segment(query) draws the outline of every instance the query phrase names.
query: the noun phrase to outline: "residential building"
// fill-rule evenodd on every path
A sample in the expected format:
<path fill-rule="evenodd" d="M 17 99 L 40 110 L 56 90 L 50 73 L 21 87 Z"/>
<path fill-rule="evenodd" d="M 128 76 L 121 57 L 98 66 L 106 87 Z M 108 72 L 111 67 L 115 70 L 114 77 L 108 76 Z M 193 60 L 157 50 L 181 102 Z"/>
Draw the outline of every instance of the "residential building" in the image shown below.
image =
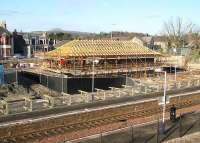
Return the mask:
<path fill-rule="evenodd" d="M 27 46 L 28 51 L 29 55 L 28 53 L 29 57 L 31 52 L 34 56 L 38 54 L 38 53 L 51 51 L 52 50 L 54 49 L 54 45 L 56 44 L 56 40 L 52 40 L 48 38 L 48 34 L 45 32 L 43 33 L 24 33 L 22 34 Z"/>
<path fill-rule="evenodd" d="M 138 44 L 141 45 L 145 46 L 151 49 L 154 49 L 154 38 L 152 36 L 146 35 L 147 36 L 139 37 L 134 37 L 132 40 L 133 42 Z"/>
<path fill-rule="evenodd" d="M 13 55 L 13 39 L 11 34 L 7 29 L 6 22 L 0 22 L 0 59 L 2 59 L 10 57 Z"/>
<path fill-rule="evenodd" d="M 168 52 L 168 48 L 166 40 L 167 39 L 163 36 L 155 36 L 154 39 L 154 44 L 156 48 L 157 49 L 158 49 L 164 53 L 167 53 Z"/>

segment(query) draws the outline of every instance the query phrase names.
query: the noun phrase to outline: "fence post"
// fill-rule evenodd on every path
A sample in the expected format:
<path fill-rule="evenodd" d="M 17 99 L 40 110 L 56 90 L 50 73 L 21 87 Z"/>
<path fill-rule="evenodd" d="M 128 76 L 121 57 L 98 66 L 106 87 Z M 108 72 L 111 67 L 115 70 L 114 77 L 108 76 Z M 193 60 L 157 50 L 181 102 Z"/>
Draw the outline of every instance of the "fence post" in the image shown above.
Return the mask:
<path fill-rule="evenodd" d="M 102 139 L 103 135 L 102 136 L 102 131 L 100 129 L 99 139 L 99 143 L 102 143 Z"/>
<path fill-rule="evenodd" d="M 133 126 L 132 124 L 131 129 L 132 141 L 132 143 L 134 143 L 134 135 L 133 130 Z"/>
<path fill-rule="evenodd" d="M 159 116 L 158 118 L 157 121 L 158 119 L 157 124 L 157 137 L 156 140 L 157 138 L 157 143 L 159 143 L 159 127 L 160 129 L 159 124 Z"/>
<path fill-rule="evenodd" d="M 182 116 L 180 112 L 179 126 L 179 137 L 182 137 L 182 133 L 181 135 L 182 131 L 182 117 L 180 116 Z"/>

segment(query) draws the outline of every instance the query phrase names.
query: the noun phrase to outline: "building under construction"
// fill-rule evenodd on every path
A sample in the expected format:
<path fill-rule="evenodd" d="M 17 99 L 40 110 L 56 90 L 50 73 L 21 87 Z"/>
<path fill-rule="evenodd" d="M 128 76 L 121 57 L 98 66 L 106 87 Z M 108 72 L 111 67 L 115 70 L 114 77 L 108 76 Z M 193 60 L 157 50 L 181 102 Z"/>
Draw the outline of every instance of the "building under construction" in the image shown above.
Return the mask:
<path fill-rule="evenodd" d="M 162 66 L 163 64 L 161 61 L 163 55 L 146 47 L 133 42 L 134 41 L 127 41 L 105 40 L 74 40 L 67 43 L 56 49 L 45 54 L 45 62 L 44 66 L 48 69 L 54 71 L 59 71 L 65 73 L 69 73 L 73 75 L 89 75 L 93 73 L 97 74 L 101 74 L 132 73 L 131 75 L 136 76 L 140 76 L 149 72 L 150 71 L 154 71 L 154 69 Z"/>

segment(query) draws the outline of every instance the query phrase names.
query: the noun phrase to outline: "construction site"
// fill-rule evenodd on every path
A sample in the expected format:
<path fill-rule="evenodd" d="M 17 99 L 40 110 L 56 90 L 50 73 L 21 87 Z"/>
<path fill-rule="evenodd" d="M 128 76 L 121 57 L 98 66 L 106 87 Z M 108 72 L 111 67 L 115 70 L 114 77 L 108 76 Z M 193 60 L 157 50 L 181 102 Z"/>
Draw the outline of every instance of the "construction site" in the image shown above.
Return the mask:
<path fill-rule="evenodd" d="M 14 61 L 17 68 L 6 68 L 1 79 L 5 81 L 0 86 L 0 140 L 6 143 L 11 142 L 23 143 L 28 142 L 35 143 L 82 142 L 81 138 L 100 133 L 122 128 L 128 125 L 124 125 L 123 121 L 127 121 L 130 127 L 144 123 L 151 122 L 158 118 L 162 121 L 169 120 L 171 107 L 177 108 L 177 116 L 181 116 L 181 114 L 189 112 L 198 112 L 200 103 L 199 97 L 200 79 L 200 70 L 188 68 L 187 58 L 184 64 L 178 65 L 180 59 L 165 55 L 130 41 L 102 40 L 73 40 L 59 47 L 54 50 L 43 54 L 40 58 L 30 62 L 22 61 Z"/>
<path fill-rule="evenodd" d="M 115 74 L 122 73 L 120 74 L 131 73 L 135 73 L 132 75 L 139 76 L 144 75 L 144 73 L 147 74 L 147 72 L 153 71 L 156 67 L 160 67 L 164 66 L 164 56 L 161 54 L 148 48 L 138 44 L 131 41 L 102 40 L 74 40 L 69 42 L 54 50 L 45 54 L 46 62 L 44 64 L 47 69 L 48 67 L 50 71 L 54 69 L 59 70 L 60 73 L 68 73 L 74 75 L 90 75 L 94 72 L 94 74 Z"/>

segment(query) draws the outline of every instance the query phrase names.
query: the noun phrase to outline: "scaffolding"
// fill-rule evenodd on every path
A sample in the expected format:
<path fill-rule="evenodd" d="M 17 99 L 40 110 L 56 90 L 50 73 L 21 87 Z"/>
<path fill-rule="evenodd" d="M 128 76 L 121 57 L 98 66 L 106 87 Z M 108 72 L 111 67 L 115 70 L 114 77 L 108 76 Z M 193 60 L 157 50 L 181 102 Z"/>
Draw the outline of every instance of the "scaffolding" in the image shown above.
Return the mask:
<path fill-rule="evenodd" d="M 53 91 L 44 86 L 40 84 L 35 84 L 30 87 L 29 91 L 21 86 L 11 85 L 0 85 L 0 115 L 14 114 L 18 113 L 36 111 L 45 109 L 58 107 L 65 106 L 77 105 L 87 103 L 91 103 L 94 101 L 102 101 L 109 100 L 126 97 L 157 95 L 157 93 L 163 92 L 163 83 L 165 82 L 163 76 L 158 76 L 156 77 L 149 77 L 148 79 L 144 78 L 137 79 L 133 78 L 128 79 L 133 81 L 128 83 L 131 84 L 122 85 L 122 87 L 109 87 L 109 89 L 94 88 L 94 92 L 90 92 L 82 90 L 78 90 L 78 93 L 70 94 L 64 93 L 64 91 L 61 92 Z M 174 75 L 168 75 L 167 82 L 166 91 L 170 92 L 176 90 L 183 90 L 187 91 L 192 88 L 196 88 L 200 86 L 200 74 L 199 76 L 200 71 L 193 71 L 192 73 L 186 72 L 182 73 L 178 73 L 177 80 L 174 80 Z"/>
<path fill-rule="evenodd" d="M 112 73 L 117 74 L 121 73 L 125 74 L 134 73 L 135 76 L 147 75 L 147 71 L 151 71 L 158 67 L 161 67 L 163 64 L 160 59 L 163 55 L 144 46 L 139 45 L 131 41 L 126 41 L 104 40 L 74 40 L 54 50 L 46 53 L 45 58 L 46 56 L 45 64 L 47 68 L 52 69 L 62 69 L 62 72 L 66 73 L 70 73 L 74 75 L 91 75 L 94 71 L 96 75 L 97 74 L 108 74 Z M 95 66 L 95 72 L 92 67 L 93 60 L 98 60 L 98 62 Z"/>

